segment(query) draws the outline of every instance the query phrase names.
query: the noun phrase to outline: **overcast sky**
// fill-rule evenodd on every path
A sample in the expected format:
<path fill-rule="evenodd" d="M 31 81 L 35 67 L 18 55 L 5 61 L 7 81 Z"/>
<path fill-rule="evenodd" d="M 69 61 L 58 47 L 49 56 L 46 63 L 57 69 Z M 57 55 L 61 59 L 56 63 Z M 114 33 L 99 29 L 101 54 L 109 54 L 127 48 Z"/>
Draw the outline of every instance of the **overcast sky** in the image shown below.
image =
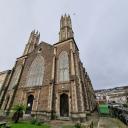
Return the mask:
<path fill-rule="evenodd" d="M 58 38 L 59 26 L 59 22 L 61 15 L 66 13 L 71 15 L 72 22 L 73 26 L 73 30 L 75 34 L 75 39 L 80 51 L 80 56 L 83 63 L 87 71 L 91 78 L 94 89 L 98 89 L 107 88 L 118 86 L 128 85 L 128 0 L 0 0 L 0 71 L 6 70 L 12 68 L 15 62 L 16 58 L 21 56 L 23 52 L 31 31 L 34 29 L 38 30 L 41 34 L 41 40 L 52 44 L 57 42 L 59 37 Z"/>

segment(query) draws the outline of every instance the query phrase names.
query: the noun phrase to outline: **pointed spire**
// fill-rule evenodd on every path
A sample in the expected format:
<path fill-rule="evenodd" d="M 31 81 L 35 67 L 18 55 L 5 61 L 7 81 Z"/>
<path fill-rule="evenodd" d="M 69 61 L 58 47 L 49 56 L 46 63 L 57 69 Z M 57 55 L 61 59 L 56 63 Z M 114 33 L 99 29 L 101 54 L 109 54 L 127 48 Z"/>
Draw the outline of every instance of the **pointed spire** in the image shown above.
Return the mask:
<path fill-rule="evenodd" d="M 63 26 L 63 19 L 64 19 L 63 15 L 61 15 L 60 26 L 61 29 Z"/>
<path fill-rule="evenodd" d="M 36 32 L 36 35 L 38 35 L 38 29 Z"/>
<path fill-rule="evenodd" d="M 70 15 L 68 13 L 68 16 L 65 12 L 64 16 L 61 16 L 60 25 L 59 39 L 60 41 L 65 40 L 69 38 L 73 37 L 73 33 L 72 28 Z"/>
<path fill-rule="evenodd" d="M 63 19 L 63 15 L 61 15 L 61 21 Z"/>
<path fill-rule="evenodd" d="M 33 30 L 32 30 L 30 34 L 34 33 L 33 32 Z"/>
<path fill-rule="evenodd" d="M 66 12 L 64 16 L 65 17 L 67 17 Z"/>
<path fill-rule="evenodd" d="M 39 31 L 38 38 L 40 38 L 40 33 Z"/>
<path fill-rule="evenodd" d="M 37 46 L 39 42 L 40 36 L 40 34 L 37 30 L 36 33 L 34 29 L 31 33 L 27 44 L 23 54 L 25 55 L 32 52 L 34 50 L 35 46 Z"/>
<path fill-rule="evenodd" d="M 68 19 L 71 21 L 70 15 L 68 13 Z"/>

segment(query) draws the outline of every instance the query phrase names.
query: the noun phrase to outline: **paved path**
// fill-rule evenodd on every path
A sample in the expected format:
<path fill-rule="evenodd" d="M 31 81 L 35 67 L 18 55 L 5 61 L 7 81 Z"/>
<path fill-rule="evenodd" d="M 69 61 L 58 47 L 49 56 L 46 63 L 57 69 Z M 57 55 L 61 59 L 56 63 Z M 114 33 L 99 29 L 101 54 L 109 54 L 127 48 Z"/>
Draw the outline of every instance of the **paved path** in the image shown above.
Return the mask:
<path fill-rule="evenodd" d="M 98 128 L 128 128 L 128 127 L 124 125 L 121 121 L 113 118 L 105 117 L 100 117 L 100 119 L 98 123 Z"/>
<path fill-rule="evenodd" d="M 62 128 L 62 126 L 69 126 L 69 127 L 75 124 L 71 121 L 66 121 L 56 120 L 52 120 L 48 123 L 53 127 L 51 128 Z"/>

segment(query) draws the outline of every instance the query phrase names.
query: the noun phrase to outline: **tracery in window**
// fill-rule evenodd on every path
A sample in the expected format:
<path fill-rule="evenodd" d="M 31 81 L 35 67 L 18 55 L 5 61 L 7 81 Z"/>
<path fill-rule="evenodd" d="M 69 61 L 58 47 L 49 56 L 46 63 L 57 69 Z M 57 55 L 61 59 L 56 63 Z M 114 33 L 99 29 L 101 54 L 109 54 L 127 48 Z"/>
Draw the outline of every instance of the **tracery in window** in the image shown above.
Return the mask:
<path fill-rule="evenodd" d="M 42 85 L 44 73 L 44 58 L 40 55 L 38 55 L 34 60 L 31 65 L 28 73 L 27 80 L 27 86 L 38 86 Z"/>
<path fill-rule="evenodd" d="M 16 86 L 18 82 L 20 75 L 22 67 L 20 64 L 19 67 L 18 65 L 14 71 L 12 78 L 10 83 L 9 88 L 12 88 Z"/>
<path fill-rule="evenodd" d="M 63 82 L 64 81 L 68 81 L 69 79 L 69 62 L 68 55 L 66 51 L 64 51 L 60 53 L 58 63 L 58 81 Z"/>

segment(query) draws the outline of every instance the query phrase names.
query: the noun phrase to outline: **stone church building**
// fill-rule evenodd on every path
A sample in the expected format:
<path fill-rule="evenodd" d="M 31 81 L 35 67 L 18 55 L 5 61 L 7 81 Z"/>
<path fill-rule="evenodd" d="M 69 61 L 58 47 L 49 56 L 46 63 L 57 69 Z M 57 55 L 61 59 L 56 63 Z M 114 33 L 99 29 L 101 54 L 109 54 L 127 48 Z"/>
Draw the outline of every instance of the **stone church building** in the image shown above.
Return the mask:
<path fill-rule="evenodd" d="M 95 95 L 90 78 L 80 59 L 79 54 L 79 50 L 77 45 L 74 39 L 74 34 L 72 28 L 71 20 L 70 16 L 65 15 L 61 17 L 60 24 L 59 41 L 52 45 L 48 43 L 41 41 L 40 43 L 40 33 L 33 31 L 31 33 L 28 41 L 25 47 L 23 55 L 17 59 L 13 68 L 7 76 L 8 81 L 4 81 L 0 93 L 0 107 L 1 111 L 5 111 L 10 112 L 13 106 L 18 104 L 22 104 L 28 107 L 27 108 L 25 114 L 35 115 L 41 118 L 46 118 L 51 119 L 51 117 L 55 117 L 59 119 L 64 118 L 74 119 L 85 118 L 86 114 L 86 111 L 94 111 L 96 104 L 95 99 Z"/>

